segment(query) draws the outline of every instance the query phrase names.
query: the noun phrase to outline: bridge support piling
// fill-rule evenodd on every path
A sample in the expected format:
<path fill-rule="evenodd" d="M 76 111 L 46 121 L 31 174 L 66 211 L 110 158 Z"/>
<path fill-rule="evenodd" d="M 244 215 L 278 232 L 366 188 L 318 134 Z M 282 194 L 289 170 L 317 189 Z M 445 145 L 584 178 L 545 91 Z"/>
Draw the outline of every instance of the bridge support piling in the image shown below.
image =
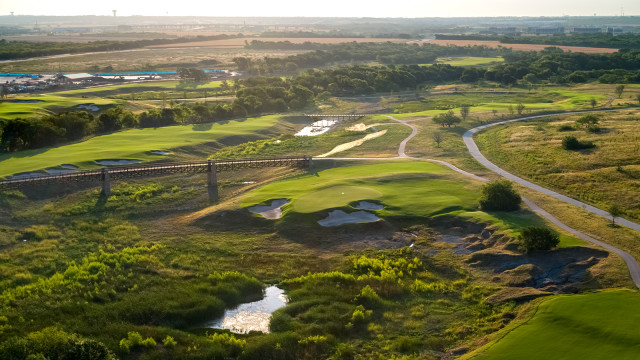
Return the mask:
<path fill-rule="evenodd" d="M 101 195 L 108 197 L 111 195 L 110 186 L 110 177 L 109 172 L 106 168 L 102 168 L 102 190 Z"/>
<path fill-rule="evenodd" d="M 217 173 L 216 164 L 214 161 L 208 160 L 207 173 L 207 183 L 209 198 L 210 201 L 214 202 L 218 202 L 218 190 Z"/>

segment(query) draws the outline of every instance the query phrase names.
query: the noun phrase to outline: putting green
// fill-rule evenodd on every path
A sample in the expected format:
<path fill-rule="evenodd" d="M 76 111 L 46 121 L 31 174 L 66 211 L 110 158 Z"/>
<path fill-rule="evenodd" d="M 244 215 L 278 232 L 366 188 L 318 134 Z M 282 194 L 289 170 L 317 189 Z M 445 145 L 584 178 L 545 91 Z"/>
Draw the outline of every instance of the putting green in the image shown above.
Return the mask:
<path fill-rule="evenodd" d="M 293 207 L 295 211 L 303 213 L 310 213 L 319 211 L 328 208 L 345 206 L 351 202 L 361 200 L 376 199 L 383 195 L 381 192 L 370 188 L 358 186 L 343 186 L 333 186 L 318 191 L 312 192 L 297 199 Z"/>
<path fill-rule="evenodd" d="M 487 346 L 475 356 L 468 356 L 464 359 L 490 359 L 494 360 L 505 359 L 618 359 L 640 359 L 640 332 L 638 332 L 638 319 L 640 311 L 640 293 L 633 291 L 619 290 L 580 295 L 560 296 L 546 300 L 539 307 L 533 318 L 511 331 L 503 338 Z"/>
<path fill-rule="evenodd" d="M 385 204 L 385 209 L 379 212 L 383 216 L 430 216 L 438 214 L 454 212 L 474 212 L 476 208 L 479 183 L 471 182 L 445 167 L 433 163 L 408 161 L 378 162 L 373 165 L 365 165 L 333 168 L 269 184 L 249 193 L 242 201 L 243 206 L 250 206 L 266 202 L 272 199 L 285 198 L 292 199 L 291 207 L 287 210 L 302 213 L 310 213 L 345 206 L 353 201 L 375 199 Z"/>

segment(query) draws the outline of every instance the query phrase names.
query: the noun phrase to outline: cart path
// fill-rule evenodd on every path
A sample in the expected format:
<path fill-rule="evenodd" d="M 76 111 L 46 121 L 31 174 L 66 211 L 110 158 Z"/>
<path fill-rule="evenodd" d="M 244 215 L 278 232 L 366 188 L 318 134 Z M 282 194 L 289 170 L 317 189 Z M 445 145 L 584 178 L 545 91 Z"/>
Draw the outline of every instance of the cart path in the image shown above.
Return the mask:
<path fill-rule="evenodd" d="M 613 110 L 606 110 L 567 112 L 526 117 L 485 125 L 469 130 L 463 135 L 463 139 L 473 157 L 482 164 L 491 170 L 507 178 L 537 191 L 553 196 L 551 193 L 556 194 L 555 198 L 581 207 L 588 210 L 592 208 L 598 212 L 591 211 L 604 217 L 609 217 L 609 213 L 539 186 L 508 173 L 487 160 L 480 152 L 472 137 L 474 133 L 492 126 L 513 122 L 529 120 L 565 114 L 574 114 L 609 111 L 621 111 L 618 109 Z M 568 226 L 530 200 L 523 197 L 524 202 L 530 209 L 562 229 L 581 239 L 601 247 L 622 257 L 626 264 L 632 279 L 636 287 L 640 288 L 640 266 L 637 260 L 629 253 L 594 238 Z M 411 128 L 413 132 L 400 143 L 397 157 L 380 157 L 374 158 L 360 157 L 338 158 L 322 158 L 322 160 L 386 160 L 409 159 L 429 161 L 441 164 L 461 174 L 479 181 L 488 182 L 489 180 L 461 169 L 445 161 L 434 159 L 413 157 L 406 155 L 406 144 L 417 135 L 418 129 L 406 121 L 397 119 L 391 116 L 386 116 L 389 118 Z M 638 228 L 627 226 L 640 232 L 640 225 L 618 217 L 618 223 L 625 225 L 622 221 L 633 224 Z"/>

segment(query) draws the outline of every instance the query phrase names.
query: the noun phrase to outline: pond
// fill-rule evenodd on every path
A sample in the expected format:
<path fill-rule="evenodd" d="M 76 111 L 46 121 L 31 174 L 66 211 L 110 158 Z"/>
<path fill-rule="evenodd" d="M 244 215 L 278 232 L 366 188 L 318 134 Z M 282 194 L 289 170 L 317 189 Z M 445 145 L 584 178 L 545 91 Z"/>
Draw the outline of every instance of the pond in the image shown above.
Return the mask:
<path fill-rule="evenodd" d="M 245 334 L 251 331 L 257 331 L 265 333 L 269 333 L 269 325 L 272 313 L 286 305 L 288 300 L 284 294 L 284 291 L 276 286 L 271 286 L 265 289 L 265 294 L 263 299 L 258 301 L 242 304 L 235 308 L 226 310 L 225 313 L 221 318 L 206 324 L 206 328 L 223 329 L 227 329 L 234 333 Z"/>

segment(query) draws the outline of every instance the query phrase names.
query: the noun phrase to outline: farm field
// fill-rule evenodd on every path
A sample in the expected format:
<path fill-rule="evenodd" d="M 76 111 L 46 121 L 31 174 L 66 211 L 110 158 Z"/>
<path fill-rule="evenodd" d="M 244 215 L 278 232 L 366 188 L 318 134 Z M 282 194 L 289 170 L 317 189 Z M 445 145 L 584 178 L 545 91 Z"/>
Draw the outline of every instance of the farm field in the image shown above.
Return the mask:
<path fill-rule="evenodd" d="M 271 38 L 252 37 L 248 38 L 242 38 L 218 40 L 202 41 L 186 43 L 175 44 L 157 45 L 149 46 L 149 48 L 188 48 L 192 47 L 211 48 L 240 48 L 244 47 L 245 43 L 255 40 L 266 42 L 277 42 L 288 41 L 292 43 L 299 44 L 310 42 L 326 44 L 334 44 L 350 42 L 406 42 L 406 39 L 380 38 L 298 38 L 294 37 L 290 38 Z"/>
<path fill-rule="evenodd" d="M 640 295 L 635 291 L 618 290 L 579 295 L 561 296 L 547 299 L 540 303 L 532 318 L 513 329 L 502 338 L 476 352 L 477 356 L 464 356 L 463 359 L 496 359 L 599 359 L 614 357 L 618 359 L 636 359 L 640 349 L 640 338 L 636 330 L 637 324 L 633 315 L 640 311 Z"/>
<path fill-rule="evenodd" d="M 569 46 L 548 45 L 532 44 L 504 44 L 497 41 L 473 40 L 430 40 L 422 43 L 428 43 L 446 46 L 446 45 L 465 46 L 486 46 L 492 48 L 504 47 L 505 48 L 510 48 L 514 50 L 527 51 L 540 51 L 550 46 L 558 47 L 565 51 L 591 53 L 615 53 L 619 49 Z"/>
<path fill-rule="evenodd" d="M 557 116 L 548 119 L 491 128 L 477 136 L 477 142 L 483 152 L 498 165 L 514 173 L 583 201 L 605 209 L 614 204 L 622 207 L 628 217 L 635 219 L 640 218 L 639 198 L 637 188 L 639 172 L 638 163 L 640 159 L 640 129 L 638 125 L 638 114 L 636 109 L 617 113 L 600 113 L 600 132 L 594 133 L 574 128 L 575 123 L 582 115 Z M 561 145 L 562 139 L 567 136 L 573 136 L 583 141 L 592 141 L 596 148 L 576 151 L 564 150 Z"/>
<path fill-rule="evenodd" d="M 280 116 L 274 115 L 263 117 L 204 124 L 173 126 L 168 127 L 126 130 L 107 135 L 97 136 L 83 142 L 52 148 L 29 150 L 0 155 L 0 178 L 17 173 L 35 171 L 62 164 L 73 164 L 82 169 L 99 167 L 94 161 L 101 159 L 134 159 L 144 161 L 152 161 L 163 160 L 163 156 L 150 154 L 154 150 L 167 150 L 179 147 L 216 142 L 226 137 L 237 136 L 245 136 L 252 137 L 278 123 Z"/>

